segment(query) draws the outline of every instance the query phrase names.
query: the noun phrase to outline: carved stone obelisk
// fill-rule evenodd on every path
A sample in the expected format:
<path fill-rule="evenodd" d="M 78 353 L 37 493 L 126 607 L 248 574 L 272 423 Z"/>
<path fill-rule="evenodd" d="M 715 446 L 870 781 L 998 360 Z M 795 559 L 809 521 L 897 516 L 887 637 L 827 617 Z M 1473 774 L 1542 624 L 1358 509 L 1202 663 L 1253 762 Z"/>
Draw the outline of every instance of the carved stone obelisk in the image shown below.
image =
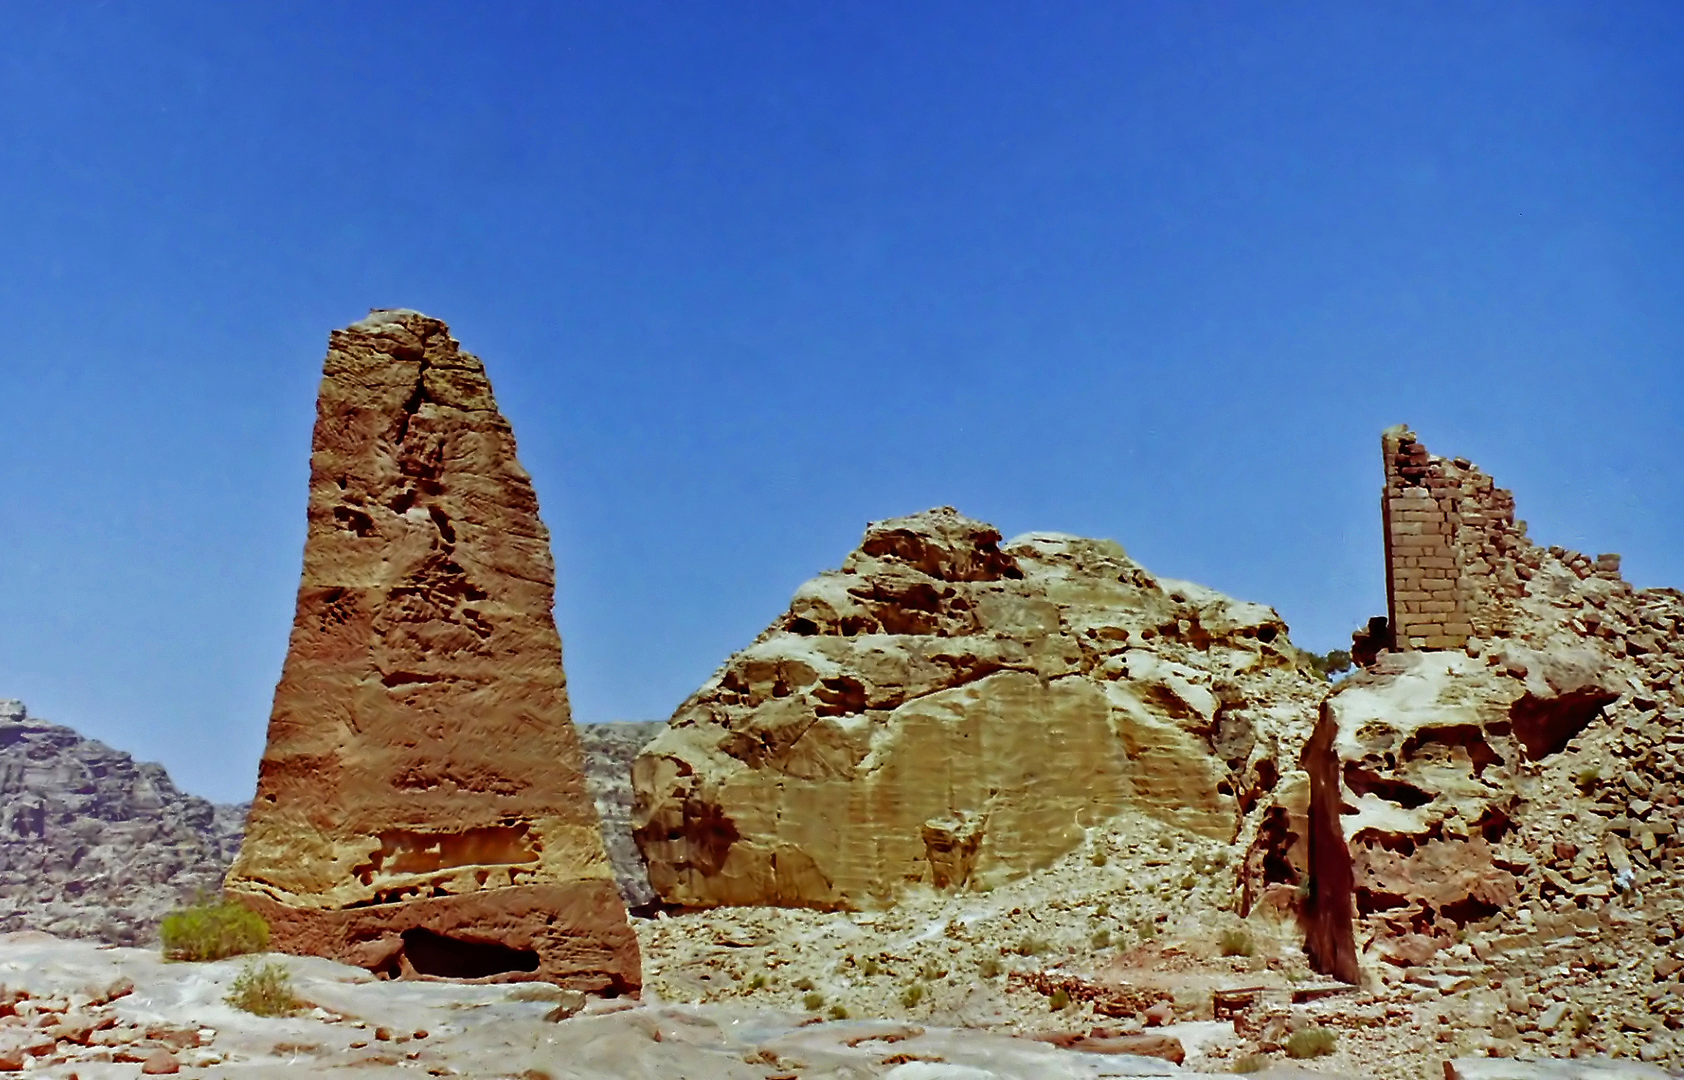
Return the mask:
<path fill-rule="evenodd" d="M 312 452 L 307 542 L 296 614 L 243 846 L 226 882 L 228 893 L 269 919 L 275 948 L 330 957 L 392 975 L 543 979 L 591 992 L 624 993 L 640 986 L 639 950 L 611 875 L 570 712 L 553 609 L 554 567 L 530 478 L 518 462 L 511 427 L 498 410 L 482 362 L 461 350 L 444 323 L 412 311 L 388 309 L 332 334 L 321 386 Z"/>

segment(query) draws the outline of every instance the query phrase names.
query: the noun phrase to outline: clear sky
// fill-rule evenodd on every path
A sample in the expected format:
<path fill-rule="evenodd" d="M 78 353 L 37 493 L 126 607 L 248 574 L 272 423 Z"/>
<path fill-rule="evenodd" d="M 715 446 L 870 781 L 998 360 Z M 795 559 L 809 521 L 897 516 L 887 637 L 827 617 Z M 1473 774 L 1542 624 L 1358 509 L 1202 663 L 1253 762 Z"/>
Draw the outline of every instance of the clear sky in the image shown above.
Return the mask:
<path fill-rule="evenodd" d="M 225 801 L 249 797 L 299 581 L 313 400 L 328 332 L 381 305 L 441 316 L 488 367 L 555 538 L 559 621 L 578 718 L 661 718 L 782 610 L 799 582 L 840 561 L 871 520 L 949 503 L 1012 534 L 1037 528 L 1116 538 L 1149 569 L 1276 606 L 1304 647 L 1329 650 L 1385 604 L 1377 509 L 1380 430 L 1407 421 L 1437 453 L 1469 456 L 1513 489 L 1538 541 L 1622 554 L 1635 584 L 1684 586 L 1679 440 L 1684 351 L 1684 4 L 1664 3 L 906 3 L 100 3 L 16 0 L 0 16 L 0 695 L 168 768 L 184 788 Z"/>

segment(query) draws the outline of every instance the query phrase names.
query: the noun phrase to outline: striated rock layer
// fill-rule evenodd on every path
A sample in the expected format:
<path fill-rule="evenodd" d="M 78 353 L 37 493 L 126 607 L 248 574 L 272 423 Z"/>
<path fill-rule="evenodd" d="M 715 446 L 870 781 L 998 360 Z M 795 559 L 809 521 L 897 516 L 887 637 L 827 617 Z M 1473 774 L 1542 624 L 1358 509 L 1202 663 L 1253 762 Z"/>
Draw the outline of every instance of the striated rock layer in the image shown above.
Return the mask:
<path fill-rule="evenodd" d="M 803 585 L 785 614 L 690 697 L 633 765 L 634 825 L 654 889 L 669 903 L 864 907 L 889 902 L 906 887 L 984 887 L 1049 864 L 1081 843 L 1085 829 L 1130 806 L 1178 828 L 1226 841 L 1249 833 L 1250 811 L 1295 765 L 1326 682 L 1306 665 L 1275 612 L 1183 582 L 1155 579 L 1113 542 L 1034 533 L 1001 546 L 997 530 L 945 508 L 873 524 L 843 566 Z"/>
<path fill-rule="evenodd" d="M 411 311 L 379 311 L 330 338 L 313 442 L 308 533 L 297 611 L 244 842 L 226 881 L 226 890 L 270 919 L 277 948 L 352 962 L 384 973 L 469 978 L 538 978 L 592 991 L 631 991 L 640 983 L 638 951 L 606 856 L 570 716 L 553 609 L 553 566 L 536 499 L 479 359 L 460 350 L 443 323 Z"/>
<path fill-rule="evenodd" d="M 155 942 L 158 922 L 169 909 L 217 886 L 238 841 L 238 808 L 218 806 L 178 790 L 161 765 L 134 762 L 130 756 L 66 728 L 29 716 L 22 702 L 0 699 L 0 933 L 28 929 L 131 945 Z"/>

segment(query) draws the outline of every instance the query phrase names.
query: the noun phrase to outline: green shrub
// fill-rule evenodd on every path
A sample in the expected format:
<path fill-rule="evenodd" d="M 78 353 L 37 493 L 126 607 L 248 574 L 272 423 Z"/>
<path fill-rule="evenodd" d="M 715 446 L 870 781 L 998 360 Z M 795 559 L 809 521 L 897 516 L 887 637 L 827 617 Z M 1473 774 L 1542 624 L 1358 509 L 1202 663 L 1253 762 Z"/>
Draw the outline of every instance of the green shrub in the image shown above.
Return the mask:
<path fill-rule="evenodd" d="M 1108 948 L 1111 944 L 1111 936 L 1109 930 L 1105 929 L 1100 929 L 1093 934 L 1092 941 L 1093 948 L 1100 949 Z"/>
<path fill-rule="evenodd" d="M 862 974 L 867 977 L 875 977 L 882 973 L 882 965 L 874 958 L 868 958 L 859 966 Z"/>
<path fill-rule="evenodd" d="M 840 1020 L 847 1019 L 849 1014 L 846 1008 L 840 1004 L 835 1004 L 829 1011 L 830 1018 L 834 1020 Z"/>
<path fill-rule="evenodd" d="M 1095 908 L 1094 913 L 1095 918 L 1100 918 L 1107 917 L 1110 912 L 1110 908 L 1108 902 L 1101 901 Z"/>
<path fill-rule="evenodd" d="M 997 977 L 1001 974 L 1002 966 L 998 958 L 991 955 L 986 957 L 978 964 L 978 972 L 984 978 L 992 979 Z"/>
<path fill-rule="evenodd" d="M 1286 1049 L 1289 1056 L 1295 1059 L 1313 1058 L 1330 1054 L 1335 1050 L 1336 1035 L 1333 1031 L 1325 1028 L 1310 1028 L 1296 1032 L 1287 1040 Z"/>
<path fill-rule="evenodd" d="M 748 989 L 753 990 L 759 990 L 763 988 L 767 985 L 768 979 L 764 973 L 757 973 L 749 980 Z"/>
<path fill-rule="evenodd" d="M 815 985 L 810 977 L 803 976 L 792 984 L 796 990 L 810 991 L 815 989 Z"/>
<path fill-rule="evenodd" d="M 1027 936 L 1019 940 L 1014 950 L 1019 955 L 1029 956 L 1038 954 L 1047 951 L 1048 945 L 1044 940 L 1031 936 Z"/>
<path fill-rule="evenodd" d="M 1108 862 L 1108 854 L 1101 850 L 1093 853 L 1090 860 L 1093 866 L 1098 867 L 1104 867 Z"/>
<path fill-rule="evenodd" d="M 914 1008 L 923 1000 L 925 993 L 924 985 L 917 983 L 913 983 L 901 994 L 901 1003 L 907 1008 Z"/>
<path fill-rule="evenodd" d="M 816 1011 L 822 1007 L 824 1003 L 823 995 L 815 991 L 810 991 L 803 996 L 803 1007 L 810 1011 Z"/>
<path fill-rule="evenodd" d="M 1061 1011 L 1068 1008 L 1072 1001 L 1066 988 L 1060 987 L 1055 989 L 1049 997 L 1049 1007 L 1054 1011 Z"/>
<path fill-rule="evenodd" d="M 293 994 L 290 974 L 287 968 L 276 960 L 248 962 L 236 978 L 225 1000 L 234 1007 L 258 1016 L 281 1017 L 294 1015 L 308 1006 Z"/>
<path fill-rule="evenodd" d="M 269 927 L 261 916 L 240 904 L 229 900 L 201 897 L 197 903 L 171 911 L 162 919 L 159 932 L 165 959 L 182 961 L 212 961 L 235 955 L 265 951 L 269 941 Z"/>
<path fill-rule="evenodd" d="M 1268 1066 L 1269 1060 L 1265 1055 L 1257 1054 L 1249 1054 L 1235 1060 L 1232 1066 L 1232 1071 L 1236 1073 L 1252 1073 L 1262 1071 Z"/>
<path fill-rule="evenodd" d="M 934 961 L 924 963 L 919 974 L 927 981 L 938 981 L 946 977 L 947 970 L 941 967 Z"/>
<path fill-rule="evenodd" d="M 1253 957 L 1256 953 L 1256 945 L 1252 936 L 1243 929 L 1233 928 L 1223 932 L 1220 937 L 1219 944 L 1221 955 L 1227 957 Z"/>

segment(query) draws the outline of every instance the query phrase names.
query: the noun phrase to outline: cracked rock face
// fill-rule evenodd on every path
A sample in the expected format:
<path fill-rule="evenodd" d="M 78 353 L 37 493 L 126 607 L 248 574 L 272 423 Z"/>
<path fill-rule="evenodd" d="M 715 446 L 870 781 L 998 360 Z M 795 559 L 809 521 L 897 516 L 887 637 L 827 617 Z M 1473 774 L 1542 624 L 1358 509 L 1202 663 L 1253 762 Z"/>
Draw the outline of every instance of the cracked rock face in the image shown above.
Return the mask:
<path fill-rule="evenodd" d="M 1296 762 L 1326 683 L 1302 665 L 1276 612 L 1182 582 L 1155 579 L 1113 542 L 1034 533 L 1002 545 L 995 529 L 945 508 L 874 524 L 843 566 L 801 586 L 787 613 L 723 666 L 677 713 L 634 763 L 634 827 L 655 890 L 669 903 L 863 907 L 887 903 L 906 887 L 982 888 L 1044 866 L 1081 844 L 1085 829 L 1129 806 L 1179 828 L 1226 841 L 1254 829 L 1253 809 Z"/>
<path fill-rule="evenodd" d="M 1534 657 L 1524 680 L 1459 651 L 1388 655 L 1379 670 L 1348 679 L 1329 700 L 1305 758 L 1311 777 L 1326 777 L 1311 801 L 1336 828 L 1323 852 L 1310 845 L 1310 878 L 1316 885 L 1309 918 L 1311 951 L 1327 972 L 1357 982 L 1357 937 L 1378 956 L 1406 966 L 1455 941 L 1459 930 L 1513 907 L 1518 893 L 1518 878 L 1532 863 L 1514 824 L 1534 761 L 1560 750 L 1621 694 L 1603 680 L 1593 657 L 1560 652 Z M 1528 741 L 1521 719 L 1543 717 L 1563 735 L 1557 744 Z M 1356 936 L 1344 931 L 1357 919 Z"/>
<path fill-rule="evenodd" d="M 639 986 L 638 955 L 585 785 L 580 745 L 572 724 L 552 609 L 553 565 L 530 479 L 517 460 L 511 428 L 498 411 L 481 361 L 460 349 L 443 323 L 413 312 L 381 311 L 331 336 L 312 451 L 308 534 L 297 611 L 245 838 L 225 887 L 268 918 L 278 949 L 339 959 L 391 974 L 476 978 L 541 978 L 586 990 L 620 992 Z"/>

